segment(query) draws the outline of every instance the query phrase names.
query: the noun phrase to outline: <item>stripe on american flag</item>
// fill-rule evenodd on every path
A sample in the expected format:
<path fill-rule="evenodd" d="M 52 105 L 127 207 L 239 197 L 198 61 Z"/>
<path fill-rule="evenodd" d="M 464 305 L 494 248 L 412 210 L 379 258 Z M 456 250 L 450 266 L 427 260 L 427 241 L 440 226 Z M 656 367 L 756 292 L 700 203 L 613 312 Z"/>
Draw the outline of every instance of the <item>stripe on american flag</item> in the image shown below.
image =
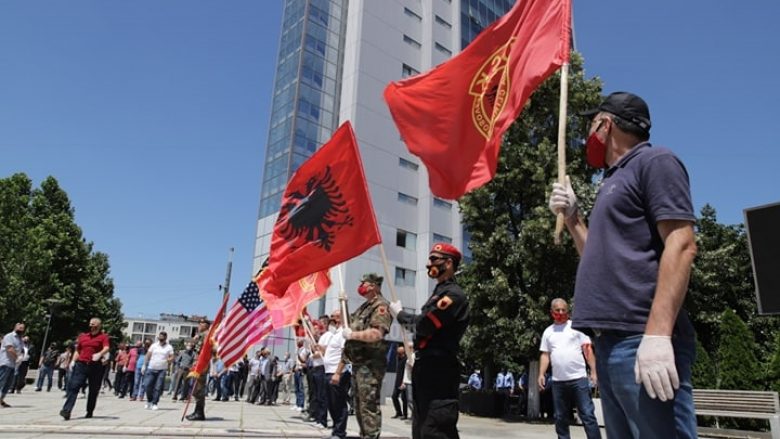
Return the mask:
<path fill-rule="evenodd" d="M 273 330 L 270 314 L 259 294 L 257 284 L 252 280 L 229 312 L 217 335 L 218 353 L 225 367 L 229 367 L 243 357 L 244 353 L 254 345 L 258 343 Z"/>

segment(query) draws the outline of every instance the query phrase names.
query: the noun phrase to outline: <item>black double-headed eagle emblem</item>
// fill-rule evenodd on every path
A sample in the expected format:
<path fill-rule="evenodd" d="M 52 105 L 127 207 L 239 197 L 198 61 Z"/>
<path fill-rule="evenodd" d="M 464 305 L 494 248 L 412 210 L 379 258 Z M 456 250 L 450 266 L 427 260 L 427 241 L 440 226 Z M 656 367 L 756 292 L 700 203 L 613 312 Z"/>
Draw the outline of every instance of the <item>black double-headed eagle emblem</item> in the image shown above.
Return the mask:
<path fill-rule="evenodd" d="M 346 226 L 352 226 L 354 219 L 347 208 L 347 204 L 341 191 L 333 177 L 330 166 L 326 166 L 322 177 L 315 175 L 307 180 L 305 187 L 294 191 L 284 200 L 277 223 L 282 225 L 280 232 L 285 239 L 291 241 L 292 247 L 299 247 L 303 244 L 298 242 L 301 237 L 307 242 L 313 242 L 319 247 L 327 251 L 331 250 L 335 240 L 335 232 Z"/>

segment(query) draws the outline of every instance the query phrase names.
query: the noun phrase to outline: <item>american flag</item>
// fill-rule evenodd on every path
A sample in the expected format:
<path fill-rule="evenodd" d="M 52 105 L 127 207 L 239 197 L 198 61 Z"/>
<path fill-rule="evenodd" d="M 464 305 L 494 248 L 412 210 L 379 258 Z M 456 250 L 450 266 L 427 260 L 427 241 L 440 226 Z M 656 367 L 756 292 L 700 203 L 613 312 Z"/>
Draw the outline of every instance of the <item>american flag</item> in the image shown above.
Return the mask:
<path fill-rule="evenodd" d="M 251 347 L 260 341 L 271 332 L 273 328 L 270 314 L 259 294 L 258 284 L 252 281 L 229 311 L 217 335 L 218 355 L 224 363 L 226 369 L 243 357 L 244 353 Z"/>

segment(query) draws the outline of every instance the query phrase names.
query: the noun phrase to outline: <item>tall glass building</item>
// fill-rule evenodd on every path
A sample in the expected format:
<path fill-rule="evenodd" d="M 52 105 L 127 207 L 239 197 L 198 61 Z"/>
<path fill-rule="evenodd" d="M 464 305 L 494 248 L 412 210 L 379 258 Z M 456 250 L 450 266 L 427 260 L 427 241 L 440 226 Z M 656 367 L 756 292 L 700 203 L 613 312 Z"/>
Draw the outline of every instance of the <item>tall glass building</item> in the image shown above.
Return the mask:
<path fill-rule="evenodd" d="M 425 71 L 443 62 L 462 49 L 483 29 L 511 8 L 514 0 L 285 0 L 259 211 L 253 267 L 256 271 L 269 251 L 271 235 L 285 185 L 295 169 L 326 141 L 342 122 L 351 120 L 356 133 L 374 206 L 389 264 L 389 275 L 385 273 L 379 250 L 375 248 L 330 272 L 334 285 L 321 303 L 309 311 L 319 314 L 336 308 L 341 282 L 350 299 L 350 309 L 355 310 L 361 300 L 354 291 L 363 273 L 375 272 L 385 276 L 384 295 L 391 298 L 388 284 L 392 284 L 405 307 L 417 309 L 426 301 L 434 285 L 428 278 L 424 267 L 432 242 L 449 242 L 464 248 L 464 234 L 456 202 L 436 198 L 429 192 L 427 172 L 417 158 L 409 153 L 401 140 L 381 93 L 389 82 Z M 394 328 L 389 338 L 400 339 L 398 328 Z"/>

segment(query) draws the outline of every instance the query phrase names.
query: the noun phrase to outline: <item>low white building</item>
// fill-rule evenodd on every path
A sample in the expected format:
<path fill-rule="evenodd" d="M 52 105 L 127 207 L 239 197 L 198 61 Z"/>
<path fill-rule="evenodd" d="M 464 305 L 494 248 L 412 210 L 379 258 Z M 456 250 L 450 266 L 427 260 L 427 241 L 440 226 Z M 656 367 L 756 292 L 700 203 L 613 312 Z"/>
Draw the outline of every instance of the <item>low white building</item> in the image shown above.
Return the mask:
<path fill-rule="evenodd" d="M 160 314 L 159 319 L 152 319 L 141 316 L 137 318 L 132 318 L 126 317 L 125 322 L 127 323 L 123 331 L 124 335 L 133 343 L 139 340 L 148 339 L 155 341 L 160 332 L 165 331 L 170 341 L 190 338 L 197 334 L 198 326 L 198 322 L 203 316 L 192 316 L 168 314 Z"/>

